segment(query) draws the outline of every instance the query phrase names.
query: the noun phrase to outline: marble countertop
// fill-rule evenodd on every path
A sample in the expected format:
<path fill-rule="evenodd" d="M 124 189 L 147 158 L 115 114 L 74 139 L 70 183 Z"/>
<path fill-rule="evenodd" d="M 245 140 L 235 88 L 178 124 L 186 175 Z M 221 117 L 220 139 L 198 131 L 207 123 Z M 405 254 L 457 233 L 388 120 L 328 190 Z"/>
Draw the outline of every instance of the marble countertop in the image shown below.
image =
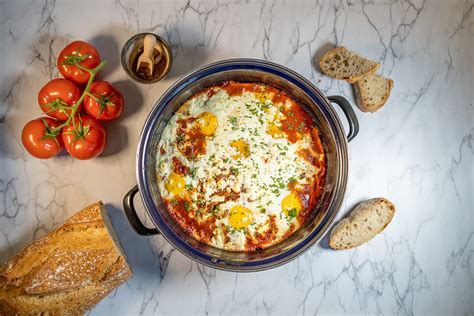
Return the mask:
<path fill-rule="evenodd" d="M 100 199 L 106 204 L 135 273 L 134 277 L 91 310 L 91 315 L 211 314 L 304 314 L 327 313 L 420 314 L 474 314 L 474 225 L 473 208 L 474 60 L 474 1 L 364 1 L 250 1 L 109 1 L 96 5 L 91 1 L 47 1 L 0 1 L 0 262 L 6 261 L 22 248 L 86 205 Z M 326 239 L 295 260 L 281 267 L 260 273 L 240 274 L 218 271 L 197 264 L 173 249 L 162 237 L 141 237 L 135 233 L 125 219 L 121 205 L 122 197 L 135 183 L 135 152 L 142 124 L 157 98 L 178 78 L 199 66 L 210 62 L 233 57 L 252 57 L 270 60 L 284 65 L 302 74 L 328 95 L 343 95 L 355 105 L 350 85 L 321 75 L 314 60 L 334 45 L 342 45 L 381 63 L 381 72 L 396 82 L 387 106 L 372 115 L 356 110 L 360 123 L 360 134 L 349 144 L 350 166 L 348 188 L 339 218 L 364 199 L 384 195 L 398 206 L 395 218 L 384 232 L 368 243 L 353 250 L 335 251 L 326 248 Z M 100 76 L 116 85 L 125 95 L 126 107 L 123 118 L 107 125 L 109 141 L 103 157 L 90 161 L 79 161 L 66 156 L 44 161 L 33 159 L 22 147 L 20 136 L 23 124 L 41 114 L 36 100 L 38 91 L 47 81 L 59 75 L 55 65 L 57 55 L 66 44 L 77 38 L 94 43 L 109 64 Z M 120 48 L 130 36 L 142 30 L 156 33 L 169 40 L 175 58 L 172 70 L 166 80 L 154 85 L 140 85 L 129 80 L 119 63 Z"/>

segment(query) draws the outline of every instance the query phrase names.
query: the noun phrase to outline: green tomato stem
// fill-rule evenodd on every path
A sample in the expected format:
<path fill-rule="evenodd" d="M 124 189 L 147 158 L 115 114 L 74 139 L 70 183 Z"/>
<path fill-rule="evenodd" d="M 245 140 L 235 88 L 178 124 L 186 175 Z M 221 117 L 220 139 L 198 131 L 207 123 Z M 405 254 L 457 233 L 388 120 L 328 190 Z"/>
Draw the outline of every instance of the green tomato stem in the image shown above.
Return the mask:
<path fill-rule="evenodd" d="M 89 94 L 90 88 L 96 75 L 107 65 L 107 61 L 103 60 L 98 66 L 93 69 L 88 69 L 77 64 L 75 66 L 90 73 L 90 76 L 86 86 L 81 96 L 78 100 L 73 106 L 70 114 L 68 118 L 64 123 L 53 129 L 51 131 L 52 134 L 58 133 L 63 127 L 68 126 L 70 122 L 75 116 L 80 104 L 84 101 L 85 96 Z M 74 129 L 76 129 L 75 125 L 75 121 L 73 120 Z"/>

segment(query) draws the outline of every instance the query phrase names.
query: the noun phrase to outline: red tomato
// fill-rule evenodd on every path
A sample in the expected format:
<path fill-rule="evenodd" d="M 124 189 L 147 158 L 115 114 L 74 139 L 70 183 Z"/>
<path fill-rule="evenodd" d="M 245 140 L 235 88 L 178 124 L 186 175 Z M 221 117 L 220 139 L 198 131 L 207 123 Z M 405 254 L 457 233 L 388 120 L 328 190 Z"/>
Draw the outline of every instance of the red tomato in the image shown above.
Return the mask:
<path fill-rule="evenodd" d="M 99 120 L 112 120 L 119 117 L 123 110 L 123 106 L 124 102 L 122 94 L 108 82 L 104 81 L 96 81 L 91 85 L 90 94 L 93 96 L 87 95 L 84 99 L 84 108 L 87 113 Z"/>
<path fill-rule="evenodd" d="M 22 130 L 22 142 L 26 150 L 34 157 L 42 159 L 47 159 L 55 156 L 63 149 L 63 142 L 58 133 L 52 133 L 52 129 L 60 125 L 58 121 L 48 117 L 38 118 L 27 123 Z"/>
<path fill-rule="evenodd" d="M 92 69 L 99 65 L 100 61 L 100 57 L 98 52 L 95 47 L 84 41 L 75 41 L 66 46 L 59 55 L 57 63 L 60 73 L 66 78 L 74 81 L 79 84 L 86 84 L 90 76 L 89 72 L 76 66 L 77 64 L 83 68 Z"/>
<path fill-rule="evenodd" d="M 74 83 L 66 79 L 58 78 L 59 79 L 54 79 L 49 82 L 39 91 L 38 98 L 38 102 L 43 112 L 44 113 L 60 120 L 67 120 L 71 113 L 73 105 L 76 103 L 81 96 L 81 91 Z M 77 113 L 81 110 L 82 105 L 79 105 Z"/>
<path fill-rule="evenodd" d="M 106 142 L 106 132 L 103 126 L 95 119 L 89 116 L 85 115 L 81 117 L 76 117 L 73 124 L 72 122 L 62 130 L 62 138 L 66 149 L 70 155 L 78 159 L 83 160 L 94 158 L 100 155 L 104 150 Z"/>

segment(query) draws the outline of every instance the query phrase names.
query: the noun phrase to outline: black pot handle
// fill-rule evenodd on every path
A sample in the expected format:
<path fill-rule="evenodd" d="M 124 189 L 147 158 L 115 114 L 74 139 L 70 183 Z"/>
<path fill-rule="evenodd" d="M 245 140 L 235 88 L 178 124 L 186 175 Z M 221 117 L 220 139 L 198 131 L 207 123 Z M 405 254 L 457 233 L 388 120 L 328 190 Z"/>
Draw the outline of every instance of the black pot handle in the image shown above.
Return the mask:
<path fill-rule="evenodd" d="M 351 105 L 350 104 L 344 97 L 340 96 L 329 96 L 328 99 L 330 102 L 335 103 L 342 109 L 345 115 L 349 125 L 349 132 L 347 136 L 348 142 L 349 142 L 356 137 L 359 131 L 359 123 L 356 115 Z"/>
<path fill-rule="evenodd" d="M 123 200 L 123 206 L 127 217 L 130 223 L 133 228 L 138 234 L 146 236 L 160 234 L 157 228 L 148 228 L 143 225 L 138 216 L 135 209 L 133 202 L 134 196 L 139 192 L 138 185 L 134 186 L 125 196 Z"/>

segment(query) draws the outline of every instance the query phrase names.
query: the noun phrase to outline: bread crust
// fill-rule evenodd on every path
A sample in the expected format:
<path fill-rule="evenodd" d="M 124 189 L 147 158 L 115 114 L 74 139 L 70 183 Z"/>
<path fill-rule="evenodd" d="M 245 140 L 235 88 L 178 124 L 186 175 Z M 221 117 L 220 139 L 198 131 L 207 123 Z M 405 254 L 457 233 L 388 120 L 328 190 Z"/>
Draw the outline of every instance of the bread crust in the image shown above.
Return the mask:
<path fill-rule="evenodd" d="M 350 249 L 361 245 L 369 241 L 386 228 L 393 218 L 395 213 L 395 205 L 387 199 L 380 197 L 360 202 L 349 215 L 343 219 L 332 229 L 329 242 L 329 246 L 335 250 Z M 364 228 L 364 220 L 371 216 L 376 216 L 377 207 L 384 207 L 386 213 L 384 224 L 367 233 L 363 234 L 358 234 L 360 229 Z M 349 238 L 347 233 L 356 234 L 357 238 Z"/>
<path fill-rule="evenodd" d="M 363 86 L 364 84 L 362 80 L 358 81 L 353 84 L 354 91 L 356 98 L 356 102 L 360 110 L 364 112 L 369 112 L 373 113 L 383 107 L 390 97 L 391 91 L 394 85 L 393 79 L 381 77 L 387 80 L 389 86 L 388 87 L 387 91 L 381 101 L 373 105 L 369 105 L 365 100 L 366 93 Z"/>
<path fill-rule="evenodd" d="M 339 46 L 341 47 L 336 47 L 325 54 L 321 58 L 319 62 L 319 66 L 322 72 L 327 75 L 333 78 L 337 79 L 341 79 L 346 81 L 350 83 L 354 83 L 360 80 L 365 77 L 375 73 L 379 69 L 380 65 L 379 63 L 369 60 L 354 53 L 347 50 L 344 46 Z M 342 55 L 353 59 L 357 59 L 361 64 L 365 65 L 364 69 L 356 69 L 359 71 L 351 75 L 346 76 L 338 75 L 336 70 L 330 70 L 329 64 L 333 65 L 343 61 L 344 59 L 336 60 L 336 56 L 340 56 Z M 350 68 L 349 64 L 342 66 L 346 71 Z"/>
<path fill-rule="evenodd" d="M 122 254 L 119 244 L 112 239 L 110 229 L 104 220 L 103 216 L 107 216 L 102 202 L 97 202 L 85 208 L 67 220 L 59 227 L 32 243 L 0 268 L 0 315 L 7 314 L 34 314 L 45 313 L 53 315 L 73 315 L 82 314 L 89 310 L 116 287 L 132 276 L 132 271 Z"/>

